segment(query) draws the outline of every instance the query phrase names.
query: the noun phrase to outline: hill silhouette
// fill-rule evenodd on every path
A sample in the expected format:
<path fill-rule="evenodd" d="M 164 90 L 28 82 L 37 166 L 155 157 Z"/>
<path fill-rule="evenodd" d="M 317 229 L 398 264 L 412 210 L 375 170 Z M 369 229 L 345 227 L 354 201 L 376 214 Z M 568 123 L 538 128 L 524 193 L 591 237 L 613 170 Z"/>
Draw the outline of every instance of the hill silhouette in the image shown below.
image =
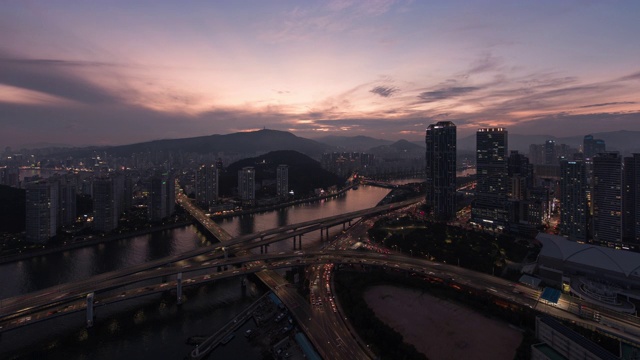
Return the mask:
<path fill-rule="evenodd" d="M 275 180 L 277 176 L 276 168 L 281 164 L 288 165 L 289 183 L 289 189 L 294 191 L 295 196 L 306 196 L 312 193 L 317 188 L 326 188 L 344 183 L 344 179 L 326 170 L 322 169 L 319 162 L 299 152 L 290 150 L 283 150 L 279 151 L 274 151 L 257 157 L 244 159 L 231 164 L 226 169 L 224 173 L 220 175 L 220 193 L 224 196 L 231 196 L 235 187 L 237 187 L 238 175 L 238 171 L 245 167 L 250 166 L 255 168 L 256 174 L 256 189 L 257 193 L 263 196 L 275 195 L 275 184 L 269 185 L 263 187 L 259 186 L 266 180 Z"/>

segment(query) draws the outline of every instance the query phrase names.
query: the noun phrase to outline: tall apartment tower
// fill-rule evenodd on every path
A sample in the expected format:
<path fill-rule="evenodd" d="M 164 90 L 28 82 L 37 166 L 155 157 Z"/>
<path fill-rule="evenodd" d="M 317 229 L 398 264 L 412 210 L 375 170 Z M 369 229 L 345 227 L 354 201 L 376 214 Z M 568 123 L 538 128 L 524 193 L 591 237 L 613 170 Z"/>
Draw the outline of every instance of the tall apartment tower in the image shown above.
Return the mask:
<path fill-rule="evenodd" d="M 583 151 L 585 158 L 591 159 L 599 153 L 602 153 L 606 152 L 606 145 L 604 140 L 600 139 L 595 139 L 591 134 L 585 136 L 583 140 Z"/>
<path fill-rule="evenodd" d="M 77 188 L 75 183 L 65 176 L 59 179 L 59 202 L 58 217 L 59 225 L 69 225 L 74 223 L 76 219 L 77 201 L 76 197 L 77 193 Z"/>
<path fill-rule="evenodd" d="M 547 165 L 557 165 L 557 158 L 556 145 L 554 140 L 547 140 L 544 145 L 544 164 Z"/>
<path fill-rule="evenodd" d="M 501 229 L 507 227 L 508 217 L 508 165 L 507 161 L 508 141 L 508 131 L 504 128 L 482 128 L 477 131 L 476 143 L 477 178 L 476 195 L 472 205 L 471 221 L 482 226 Z"/>
<path fill-rule="evenodd" d="M 30 242 L 39 243 L 46 243 L 49 239 L 57 234 L 58 222 L 58 214 L 59 186 L 57 182 L 41 181 L 29 183 L 25 186 L 26 191 L 25 195 L 26 203 L 26 240 Z"/>
<path fill-rule="evenodd" d="M 288 170 L 288 166 L 283 164 L 282 164 L 277 167 L 277 175 L 276 184 L 277 196 L 282 197 L 286 197 L 289 193 Z"/>
<path fill-rule="evenodd" d="M 605 153 L 600 153 L 593 158 L 593 181 L 592 190 L 593 212 L 593 236 L 596 241 L 605 242 L 620 242 L 622 238 L 622 166 L 620 154 L 616 152 L 609 152 Z"/>
<path fill-rule="evenodd" d="M 633 157 L 624 157 L 623 202 L 623 240 L 627 242 L 640 243 L 640 154 L 633 154 Z"/>
<path fill-rule="evenodd" d="M 93 226 L 95 231 L 108 232 L 114 230 L 118 225 L 119 216 L 118 205 L 118 200 L 116 194 L 116 185 L 114 179 L 109 177 L 95 179 L 93 182 L 93 203 L 94 215 Z"/>
<path fill-rule="evenodd" d="M 207 209 L 218 201 L 219 177 L 219 172 L 217 166 L 213 164 L 209 165 L 203 165 L 198 168 L 196 172 L 196 201 L 199 206 Z"/>
<path fill-rule="evenodd" d="M 587 183 L 587 171 L 584 162 L 563 160 L 561 163 L 560 194 L 560 234 L 566 236 L 573 241 L 581 241 L 583 242 L 587 240 Z"/>
<path fill-rule="evenodd" d="M 425 141 L 426 145 L 426 204 L 433 213 L 435 220 L 444 221 L 455 218 L 456 208 L 456 136 L 457 130 L 456 126 L 453 122 L 445 121 L 429 125 L 426 131 Z"/>
<path fill-rule="evenodd" d="M 255 200 L 255 169 L 252 167 L 243 167 L 238 173 L 238 194 L 240 198 L 244 202 L 249 203 L 253 203 Z"/>
<path fill-rule="evenodd" d="M 165 173 L 157 173 L 156 175 L 152 176 L 149 182 L 148 207 L 148 219 L 155 222 L 160 221 L 165 218 L 171 216 L 175 211 L 175 185 L 174 178 L 171 173 L 167 172 Z"/>

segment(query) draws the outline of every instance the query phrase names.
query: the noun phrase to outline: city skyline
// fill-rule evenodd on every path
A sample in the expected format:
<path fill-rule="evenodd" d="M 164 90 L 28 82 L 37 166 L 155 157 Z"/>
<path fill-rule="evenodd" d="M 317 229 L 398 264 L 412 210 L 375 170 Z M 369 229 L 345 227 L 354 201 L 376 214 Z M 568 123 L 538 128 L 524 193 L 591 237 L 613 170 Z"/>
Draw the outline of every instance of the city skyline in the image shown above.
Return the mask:
<path fill-rule="evenodd" d="M 287 131 L 310 139 L 326 135 L 362 136 L 419 141 L 430 122 L 455 121 L 460 137 L 469 136 L 481 127 L 508 127 L 513 134 L 542 134 L 552 129 L 553 135 L 570 136 L 614 130 L 640 130 L 640 106 L 636 100 L 640 92 L 640 40 L 636 35 L 640 29 L 635 18 L 640 4 L 629 1 L 613 3 L 551 2 L 520 4 L 499 1 L 477 4 L 472 2 L 438 3 L 394 1 L 265 2 L 194 4 L 111 2 L 107 4 L 59 1 L 44 3 L 11 2 L 0 5 L 0 100 L 0 147 L 40 143 L 79 145 L 116 145 L 160 139 L 249 131 L 265 128 Z"/>

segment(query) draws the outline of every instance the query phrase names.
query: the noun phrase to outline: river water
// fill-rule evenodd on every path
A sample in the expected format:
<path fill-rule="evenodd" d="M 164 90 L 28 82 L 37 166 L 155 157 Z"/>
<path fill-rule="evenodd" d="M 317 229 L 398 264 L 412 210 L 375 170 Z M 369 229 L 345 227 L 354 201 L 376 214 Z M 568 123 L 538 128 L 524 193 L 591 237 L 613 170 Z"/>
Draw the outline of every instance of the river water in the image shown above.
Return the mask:
<path fill-rule="evenodd" d="M 255 284 L 251 284 L 242 292 L 238 279 L 228 279 L 185 293 L 187 299 L 181 307 L 177 307 L 174 300 L 152 295 L 105 308 L 96 308 L 96 324 L 90 331 L 82 328 L 84 313 L 69 315 L 5 333 L 0 337 L 0 359 L 9 354 L 13 357 L 59 359 L 112 359 L 116 358 L 161 359 L 182 359 L 194 346 L 184 344 L 189 336 L 209 335 L 256 299 L 263 291 Z M 102 273 L 181 253 L 202 246 L 210 245 L 209 241 L 194 225 L 166 231 L 6 264 L 0 266 L 0 299 L 31 292 L 66 282 L 83 279 Z M 219 224 L 232 235 L 240 235 L 358 210 L 374 206 L 387 194 L 389 190 L 362 185 L 358 190 L 351 190 L 336 198 L 298 205 L 285 209 L 221 220 Z M 225 346 L 225 352 L 233 354 L 235 346 L 241 358 L 260 358 L 259 350 L 250 348 L 238 338 Z M 320 245 L 320 232 L 303 236 L 303 249 Z M 270 245 L 269 252 L 292 251 L 291 240 Z M 341 227 L 335 227 L 332 233 L 341 231 Z"/>

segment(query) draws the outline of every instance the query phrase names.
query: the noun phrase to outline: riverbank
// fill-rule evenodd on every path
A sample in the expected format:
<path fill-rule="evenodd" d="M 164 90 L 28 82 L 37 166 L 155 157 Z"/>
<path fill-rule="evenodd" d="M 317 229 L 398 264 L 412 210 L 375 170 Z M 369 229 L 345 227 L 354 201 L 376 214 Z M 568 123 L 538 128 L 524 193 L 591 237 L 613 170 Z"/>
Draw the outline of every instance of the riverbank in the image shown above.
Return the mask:
<path fill-rule="evenodd" d="M 72 250 L 95 245 L 124 239 L 149 234 L 186 226 L 193 224 L 193 220 L 188 220 L 148 228 L 116 235 L 108 236 L 95 236 L 89 240 L 81 241 L 83 242 L 70 243 L 53 247 L 44 248 L 39 250 L 33 250 L 17 254 L 8 255 L 4 256 L 0 256 L 0 265 L 3 264 L 19 261 L 34 257 Z"/>

